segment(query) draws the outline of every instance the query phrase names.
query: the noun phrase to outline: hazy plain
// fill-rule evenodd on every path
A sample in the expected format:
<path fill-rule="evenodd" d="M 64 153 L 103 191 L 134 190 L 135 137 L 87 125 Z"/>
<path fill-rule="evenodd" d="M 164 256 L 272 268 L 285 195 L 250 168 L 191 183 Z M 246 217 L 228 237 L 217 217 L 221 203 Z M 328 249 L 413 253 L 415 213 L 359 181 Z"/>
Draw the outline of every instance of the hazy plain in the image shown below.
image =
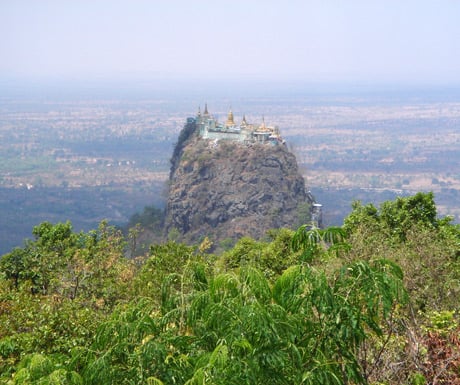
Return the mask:
<path fill-rule="evenodd" d="M 237 122 L 245 115 L 248 122 L 278 125 L 289 146 L 296 155 L 307 185 L 324 208 L 325 225 L 340 224 L 355 199 L 377 204 L 383 200 L 420 191 L 434 191 L 440 214 L 460 218 L 460 90 L 448 89 L 335 86 L 304 85 L 300 84 L 268 85 L 215 84 L 206 87 L 201 84 L 139 84 L 125 85 L 106 84 L 90 87 L 75 85 L 38 85 L 34 88 L 17 86 L 4 88 L 0 97 L 0 253 L 6 252 L 30 236 L 32 227 L 45 220 L 53 222 L 71 220 L 77 230 L 94 228 L 100 220 L 107 219 L 116 225 L 123 225 L 133 213 L 149 205 L 163 206 L 165 200 L 170 158 L 175 141 L 187 117 L 192 116 L 207 103 L 209 111 L 223 120 L 231 107 Z"/>

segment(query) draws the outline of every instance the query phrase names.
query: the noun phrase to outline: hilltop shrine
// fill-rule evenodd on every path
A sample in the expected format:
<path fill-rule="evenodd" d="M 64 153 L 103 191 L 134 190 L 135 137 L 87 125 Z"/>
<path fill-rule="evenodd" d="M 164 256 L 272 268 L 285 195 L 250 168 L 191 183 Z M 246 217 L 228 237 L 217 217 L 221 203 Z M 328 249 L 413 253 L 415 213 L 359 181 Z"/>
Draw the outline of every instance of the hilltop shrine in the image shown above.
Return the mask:
<path fill-rule="evenodd" d="M 280 134 L 278 126 L 266 126 L 264 117 L 260 125 L 249 124 L 244 115 L 239 125 L 235 122 L 233 113 L 231 109 L 228 113 L 227 119 L 225 123 L 220 123 L 215 117 L 208 113 L 207 105 L 205 105 L 205 109 L 203 113 L 199 109 L 195 120 L 199 136 L 204 139 L 219 140 L 231 140 L 246 143 L 281 144 L 285 144 Z"/>

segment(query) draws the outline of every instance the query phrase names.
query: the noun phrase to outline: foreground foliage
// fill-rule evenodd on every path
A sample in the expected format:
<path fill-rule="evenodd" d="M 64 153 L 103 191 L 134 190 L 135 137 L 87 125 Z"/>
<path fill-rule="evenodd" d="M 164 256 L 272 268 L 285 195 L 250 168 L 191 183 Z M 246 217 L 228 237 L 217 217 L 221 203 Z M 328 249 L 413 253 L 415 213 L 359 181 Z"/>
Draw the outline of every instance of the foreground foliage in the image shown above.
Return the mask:
<path fill-rule="evenodd" d="M 458 311 L 460 260 L 460 229 L 446 217 L 438 220 L 432 194 L 417 194 L 380 206 L 355 204 L 343 227 L 320 229 L 302 226 L 295 232 L 285 229 L 271 232 L 265 242 L 243 237 L 233 248 L 218 256 L 207 253 L 211 244 L 208 239 L 199 246 L 188 246 L 172 242 L 152 246 L 142 258 L 126 259 L 130 245 L 117 230 L 103 222 L 97 230 L 86 233 L 74 233 L 70 223 L 52 225 L 46 222 L 33 229 L 35 239 L 0 258 L 0 383 L 11 384 L 309 384 L 460 384 L 460 353 Z"/>
<path fill-rule="evenodd" d="M 400 269 L 391 263 L 380 261 L 372 265 L 357 262 L 340 270 L 330 283 L 323 273 L 301 265 L 292 266 L 281 275 L 272 286 L 259 270 L 249 267 L 233 273 L 225 273 L 210 277 L 202 274 L 203 266 L 190 263 L 181 275 L 173 274 L 164 281 L 161 309 L 157 310 L 150 301 L 142 300 L 117 313 L 100 327 L 92 345 L 78 357 L 78 364 L 89 362 L 83 374 L 90 384 L 111 384 L 122 378 L 131 383 L 142 383 L 147 380 L 165 383 L 209 384 L 254 383 L 281 384 L 339 384 L 349 382 L 364 383 L 363 370 L 355 354 L 370 333 L 377 338 L 384 336 L 379 321 L 386 318 L 403 296 Z"/>

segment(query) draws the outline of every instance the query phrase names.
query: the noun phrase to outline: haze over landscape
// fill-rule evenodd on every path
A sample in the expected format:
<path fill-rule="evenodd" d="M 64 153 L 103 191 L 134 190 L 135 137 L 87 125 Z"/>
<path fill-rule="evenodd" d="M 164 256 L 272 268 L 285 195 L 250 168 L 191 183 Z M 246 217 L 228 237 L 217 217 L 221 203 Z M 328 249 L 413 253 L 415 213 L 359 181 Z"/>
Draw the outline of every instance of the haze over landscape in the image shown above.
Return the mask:
<path fill-rule="evenodd" d="M 289 1 L 177 1 L 21 1 L 0 2 L 0 19 L 1 197 L 3 220 L 0 227 L 3 253 L 29 235 L 32 226 L 43 220 L 60 221 L 70 219 L 77 228 L 91 228 L 104 217 L 120 225 L 144 205 L 164 205 L 164 189 L 173 145 L 186 118 L 207 102 L 218 117 L 224 118 L 229 108 L 258 122 L 262 116 L 280 128 L 295 153 L 308 186 L 325 206 L 326 224 L 339 224 L 355 198 L 373 202 L 414 191 L 435 191 L 442 214 L 458 215 L 457 193 L 460 179 L 458 167 L 460 103 L 460 1 Z"/>

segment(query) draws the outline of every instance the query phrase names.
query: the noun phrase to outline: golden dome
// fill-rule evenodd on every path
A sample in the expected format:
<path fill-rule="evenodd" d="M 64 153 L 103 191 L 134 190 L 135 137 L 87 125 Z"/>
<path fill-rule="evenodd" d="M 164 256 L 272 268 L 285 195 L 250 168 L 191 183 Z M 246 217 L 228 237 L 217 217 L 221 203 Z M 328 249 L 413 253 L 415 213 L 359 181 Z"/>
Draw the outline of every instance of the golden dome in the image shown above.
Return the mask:
<path fill-rule="evenodd" d="M 234 118 L 232 110 L 230 108 L 230 111 L 229 111 L 227 119 L 226 124 L 227 127 L 232 126 L 234 126 L 235 125 L 234 120 Z"/>

